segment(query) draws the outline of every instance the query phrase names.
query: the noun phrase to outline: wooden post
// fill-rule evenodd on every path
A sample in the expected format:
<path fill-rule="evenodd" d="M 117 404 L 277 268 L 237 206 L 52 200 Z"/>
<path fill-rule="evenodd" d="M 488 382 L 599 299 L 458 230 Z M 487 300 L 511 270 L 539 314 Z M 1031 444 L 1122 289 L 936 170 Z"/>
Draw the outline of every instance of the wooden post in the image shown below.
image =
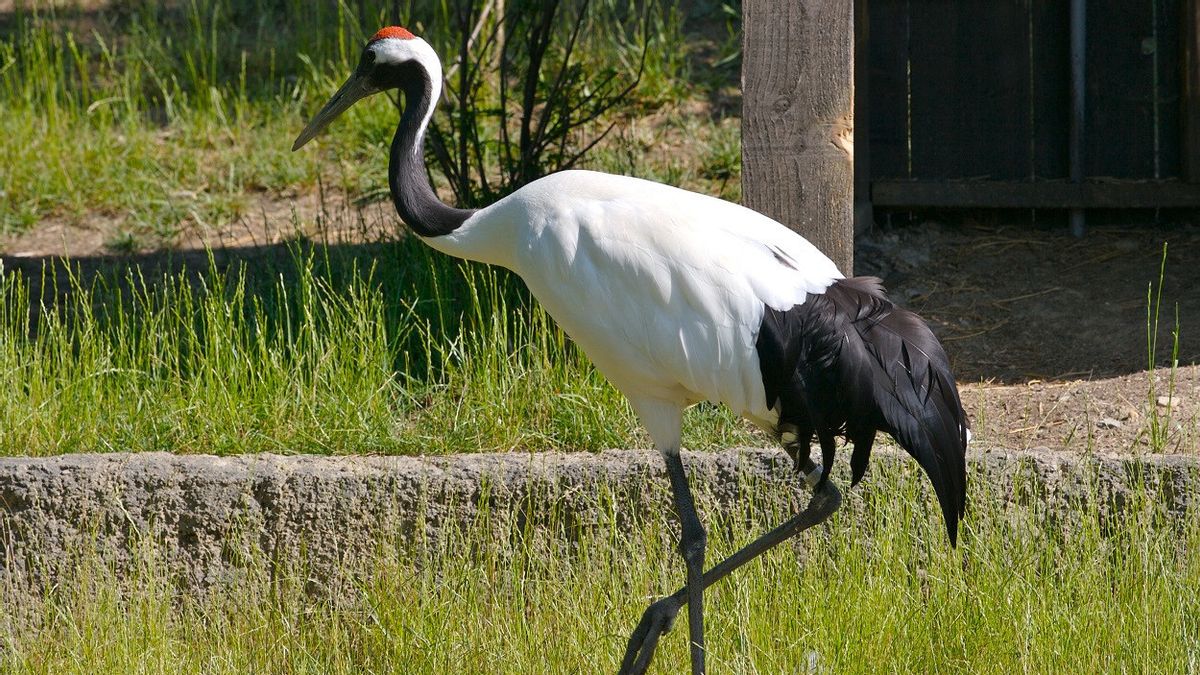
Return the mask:
<path fill-rule="evenodd" d="M 844 274 L 853 275 L 853 111 L 854 3 L 843 0 L 743 0 L 743 117 L 743 192 L 745 205 L 768 215 L 800 233 L 830 257 Z"/>

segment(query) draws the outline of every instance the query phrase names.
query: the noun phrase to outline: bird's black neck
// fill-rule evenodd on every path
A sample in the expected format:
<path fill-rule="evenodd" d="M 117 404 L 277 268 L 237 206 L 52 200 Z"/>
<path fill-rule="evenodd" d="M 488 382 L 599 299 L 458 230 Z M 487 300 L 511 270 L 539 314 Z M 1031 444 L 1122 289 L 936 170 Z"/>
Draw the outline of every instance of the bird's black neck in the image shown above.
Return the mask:
<path fill-rule="evenodd" d="M 404 111 L 392 142 L 388 176 L 391 195 L 398 214 L 421 237 L 434 237 L 447 234 L 457 229 L 473 214 L 474 210 L 454 208 L 445 204 L 438 199 L 430 183 L 424 162 L 424 137 L 427 114 L 436 102 L 433 98 L 433 84 L 427 71 L 414 65 L 420 76 L 402 78 L 407 83 L 402 87 L 406 99 Z"/>

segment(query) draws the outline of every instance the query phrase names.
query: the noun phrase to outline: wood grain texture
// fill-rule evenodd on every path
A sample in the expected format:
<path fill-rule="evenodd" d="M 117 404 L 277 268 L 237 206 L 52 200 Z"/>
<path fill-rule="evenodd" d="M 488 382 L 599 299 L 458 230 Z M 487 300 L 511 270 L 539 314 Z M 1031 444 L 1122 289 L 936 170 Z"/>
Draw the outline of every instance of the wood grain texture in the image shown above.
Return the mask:
<path fill-rule="evenodd" d="M 1069 176 L 1069 133 L 1071 101 L 1070 74 L 1070 29 L 1067 3 L 1040 2 L 1030 4 L 1031 34 L 1030 94 L 1032 98 L 1032 155 L 1028 178 L 1033 180 L 1063 178 Z"/>
<path fill-rule="evenodd" d="M 1181 122 L 1183 140 L 1181 144 L 1183 172 L 1186 180 L 1195 183 L 1200 183 L 1200 0 L 1186 0 L 1183 4 L 1181 22 L 1181 40 L 1183 53 L 1182 66 L 1183 76 L 1182 91 Z"/>
<path fill-rule="evenodd" d="M 990 0 L 911 0 L 909 41 L 912 175 L 919 178 L 946 179 L 965 177 L 999 179 L 1016 179 L 1028 176 L 1030 161 L 1030 18 L 1028 5 Z"/>
<path fill-rule="evenodd" d="M 913 208 L 1200 208 L 1200 189 L 1196 184 L 1174 181 L 1112 181 L 1073 183 L 1062 181 L 1047 181 L 1031 182 L 975 180 L 943 181 L 911 181 L 881 180 L 872 182 L 872 197 L 875 205 L 882 207 Z"/>
<path fill-rule="evenodd" d="M 867 77 L 871 88 L 866 97 L 869 117 L 870 174 L 872 179 L 898 179 L 911 178 L 909 147 L 910 102 L 908 69 L 909 55 L 910 11 L 907 3 L 893 0 L 881 1 L 872 0 L 869 4 L 866 53 L 867 63 L 856 64 L 856 68 L 864 67 L 869 71 Z M 862 98 L 862 93 L 856 92 L 856 98 Z"/>
<path fill-rule="evenodd" d="M 870 24 L 867 0 L 854 0 L 854 64 L 853 68 L 854 86 L 853 99 L 855 155 L 852 159 L 854 180 L 853 191 L 854 215 L 854 231 L 856 235 L 870 229 L 874 223 L 874 215 L 870 197 L 870 161 L 874 152 L 871 146 L 869 99 L 869 30 Z"/>
<path fill-rule="evenodd" d="M 1149 52 L 1157 47 L 1152 43 L 1152 0 L 1138 0 L 1112 3 L 1088 2 L 1086 12 L 1086 83 L 1084 151 L 1084 176 L 1124 179 L 1155 178 L 1154 56 Z"/>
<path fill-rule="evenodd" d="M 743 4 L 743 204 L 778 220 L 810 240 L 849 275 L 853 270 L 853 3 L 842 0 L 745 0 Z"/>

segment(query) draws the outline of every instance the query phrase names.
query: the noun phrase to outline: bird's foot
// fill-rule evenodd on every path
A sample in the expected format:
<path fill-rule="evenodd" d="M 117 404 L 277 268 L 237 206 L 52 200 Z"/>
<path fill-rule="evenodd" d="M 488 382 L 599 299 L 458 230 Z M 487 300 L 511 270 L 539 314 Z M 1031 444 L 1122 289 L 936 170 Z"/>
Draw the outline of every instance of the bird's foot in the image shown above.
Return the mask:
<path fill-rule="evenodd" d="M 805 511 L 813 514 L 817 523 L 822 522 L 841 506 L 842 498 L 840 491 L 833 485 L 832 481 L 828 481 L 819 489 L 814 488 L 813 494 Z"/>
<path fill-rule="evenodd" d="M 629 639 L 626 652 L 619 673 L 623 675 L 642 675 L 648 669 L 660 637 L 670 630 L 684 602 L 678 593 L 663 598 L 650 605 L 645 611 L 638 625 Z"/>
<path fill-rule="evenodd" d="M 823 472 L 823 468 L 821 464 L 815 462 L 807 456 L 801 456 L 796 459 L 795 464 L 795 468 L 796 472 L 802 475 L 806 484 L 811 489 L 816 487 L 822 476 Z"/>

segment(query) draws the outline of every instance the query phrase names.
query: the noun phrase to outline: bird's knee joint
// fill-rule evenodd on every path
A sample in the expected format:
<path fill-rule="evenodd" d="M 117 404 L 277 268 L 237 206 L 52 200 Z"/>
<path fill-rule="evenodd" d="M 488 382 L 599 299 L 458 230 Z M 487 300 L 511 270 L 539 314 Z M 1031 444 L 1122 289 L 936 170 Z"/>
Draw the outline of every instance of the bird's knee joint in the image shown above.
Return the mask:
<path fill-rule="evenodd" d="M 707 538 L 706 532 L 702 526 L 697 524 L 691 527 L 685 527 L 679 550 L 680 554 L 689 565 L 703 565 L 706 550 Z"/>
<path fill-rule="evenodd" d="M 682 606 L 681 603 L 670 596 L 667 596 L 654 603 L 647 609 L 646 613 L 652 617 L 652 622 L 656 623 L 660 626 L 663 633 L 668 632 L 672 627 Z"/>

